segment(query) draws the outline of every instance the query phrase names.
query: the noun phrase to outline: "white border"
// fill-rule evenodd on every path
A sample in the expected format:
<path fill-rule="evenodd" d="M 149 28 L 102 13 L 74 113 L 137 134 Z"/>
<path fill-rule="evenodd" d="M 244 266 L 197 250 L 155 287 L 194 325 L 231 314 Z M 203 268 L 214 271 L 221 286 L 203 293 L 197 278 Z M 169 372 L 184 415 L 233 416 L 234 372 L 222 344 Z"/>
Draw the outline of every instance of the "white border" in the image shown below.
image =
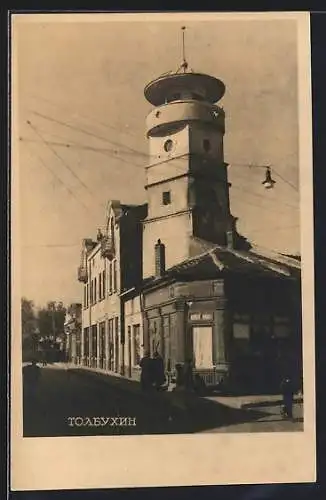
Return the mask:
<path fill-rule="evenodd" d="M 23 22 L 57 22 L 70 22 L 137 21 L 152 20 L 184 22 L 195 20 L 260 20 L 293 19 L 297 21 L 298 31 L 300 150 L 301 236 L 303 305 L 304 381 L 304 432 L 293 433 L 215 434 L 159 436 L 45 438 L 22 438 L 21 371 L 20 299 L 19 210 L 18 148 L 17 141 L 16 97 L 13 101 L 12 156 L 12 201 L 11 207 L 12 223 L 12 393 L 11 490 L 42 490 L 148 486 L 171 486 L 192 485 L 315 482 L 315 407 L 314 384 L 314 296 L 312 156 L 312 118 L 311 105 L 309 13 L 239 13 L 235 14 L 191 13 L 174 14 L 61 14 L 13 15 L 13 25 Z M 12 83 L 14 88 L 17 77 L 16 60 L 13 53 Z M 13 43 L 17 36 L 13 29 Z"/>

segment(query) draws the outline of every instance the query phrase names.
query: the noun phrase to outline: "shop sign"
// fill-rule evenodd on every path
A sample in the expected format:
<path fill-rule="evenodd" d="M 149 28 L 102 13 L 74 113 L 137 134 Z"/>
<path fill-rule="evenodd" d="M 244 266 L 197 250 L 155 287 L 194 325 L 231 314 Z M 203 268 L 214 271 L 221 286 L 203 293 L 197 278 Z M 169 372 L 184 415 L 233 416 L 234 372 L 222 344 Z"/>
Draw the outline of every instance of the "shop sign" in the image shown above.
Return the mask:
<path fill-rule="evenodd" d="M 213 314 L 211 313 L 190 313 L 190 320 L 193 321 L 212 321 L 213 319 Z"/>

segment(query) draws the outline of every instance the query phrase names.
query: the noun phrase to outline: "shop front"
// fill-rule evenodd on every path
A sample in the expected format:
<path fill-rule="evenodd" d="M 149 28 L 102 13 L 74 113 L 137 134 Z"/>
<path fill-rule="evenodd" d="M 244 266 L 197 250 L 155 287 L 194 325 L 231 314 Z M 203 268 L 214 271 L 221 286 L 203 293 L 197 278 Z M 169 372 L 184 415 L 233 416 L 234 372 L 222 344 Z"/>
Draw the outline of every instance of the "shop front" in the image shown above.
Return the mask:
<path fill-rule="evenodd" d="M 200 282 L 176 283 L 168 287 L 145 294 L 144 329 L 144 349 L 148 351 L 152 357 L 157 351 L 163 359 L 166 372 L 173 377 L 177 363 L 183 365 L 191 363 L 195 377 L 200 377 L 206 385 L 216 386 L 222 383 L 227 377 L 229 365 L 228 358 L 228 341 L 230 333 L 229 315 L 227 309 L 227 303 L 223 295 L 223 284 L 214 288 L 212 279 Z M 155 303 L 158 298 L 160 303 Z"/>
<path fill-rule="evenodd" d="M 301 332 L 298 314 L 300 310 L 299 293 L 295 297 L 293 282 L 276 279 L 257 278 L 237 276 L 233 279 L 196 281 L 169 284 L 158 289 L 146 291 L 144 305 L 144 348 L 152 356 L 156 350 L 163 358 L 166 372 L 174 376 L 176 364 L 191 363 L 194 377 L 199 378 L 208 386 L 218 388 L 222 391 L 248 393 L 253 392 L 266 393 L 279 392 L 282 377 L 289 375 L 297 381 L 301 376 Z"/>

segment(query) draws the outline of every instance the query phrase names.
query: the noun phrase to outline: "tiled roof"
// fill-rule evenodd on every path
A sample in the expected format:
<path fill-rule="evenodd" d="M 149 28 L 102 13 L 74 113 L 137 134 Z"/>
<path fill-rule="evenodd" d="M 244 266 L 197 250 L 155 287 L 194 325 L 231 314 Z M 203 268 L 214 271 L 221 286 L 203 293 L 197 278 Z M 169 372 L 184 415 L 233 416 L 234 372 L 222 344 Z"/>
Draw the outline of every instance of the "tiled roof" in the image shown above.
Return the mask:
<path fill-rule="evenodd" d="M 146 284 L 153 284 L 173 278 L 198 279 L 212 279 L 223 276 L 231 272 L 238 274 L 256 275 L 274 277 L 294 277 L 299 278 L 301 269 L 301 264 L 299 260 L 276 252 L 270 251 L 255 247 L 248 251 L 242 251 L 216 245 L 213 248 L 186 260 L 177 265 L 167 269 L 163 276 L 146 280 Z"/>

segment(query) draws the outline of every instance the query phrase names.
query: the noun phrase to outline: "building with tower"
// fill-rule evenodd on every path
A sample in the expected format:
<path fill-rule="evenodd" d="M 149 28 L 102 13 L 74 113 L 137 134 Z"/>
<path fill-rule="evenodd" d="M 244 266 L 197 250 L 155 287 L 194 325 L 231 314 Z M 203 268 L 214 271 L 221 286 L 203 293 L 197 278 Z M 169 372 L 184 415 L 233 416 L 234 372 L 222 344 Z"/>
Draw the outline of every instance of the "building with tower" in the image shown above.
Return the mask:
<path fill-rule="evenodd" d="M 255 390 L 275 390 L 285 372 L 290 372 L 299 380 L 301 376 L 301 295 L 300 260 L 272 252 L 267 252 L 251 245 L 236 229 L 236 218 L 230 212 L 228 166 L 224 159 L 225 112 L 219 104 L 226 90 L 224 83 L 218 78 L 192 71 L 185 60 L 177 71 L 164 74 L 147 84 L 144 91 L 145 97 L 153 107 L 146 120 L 146 133 L 149 150 L 149 161 L 146 167 L 146 182 L 147 204 L 134 208 L 111 202 L 103 235 L 85 250 L 85 277 L 83 321 L 84 342 L 83 363 L 110 371 L 118 371 L 128 377 L 139 378 L 139 361 L 145 350 L 152 355 L 157 350 L 163 358 L 166 372 L 173 376 L 177 364 L 191 363 L 195 375 L 208 385 L 240 389 L 250 387 Z M 101 275 L 102 298 L 101 313 L 95 312 L 94 295 L 93 273 Z M 116 287 L 109 288 L 114 272 L 119 276 Z M 273 187 L 269 170 L 265 183 Z M 115 252 L 103 252 L 105 244 Z M 112 272 L 112 260 L 117 268 Z M 94 340 L 89 340 L 89 330 Z"/>

